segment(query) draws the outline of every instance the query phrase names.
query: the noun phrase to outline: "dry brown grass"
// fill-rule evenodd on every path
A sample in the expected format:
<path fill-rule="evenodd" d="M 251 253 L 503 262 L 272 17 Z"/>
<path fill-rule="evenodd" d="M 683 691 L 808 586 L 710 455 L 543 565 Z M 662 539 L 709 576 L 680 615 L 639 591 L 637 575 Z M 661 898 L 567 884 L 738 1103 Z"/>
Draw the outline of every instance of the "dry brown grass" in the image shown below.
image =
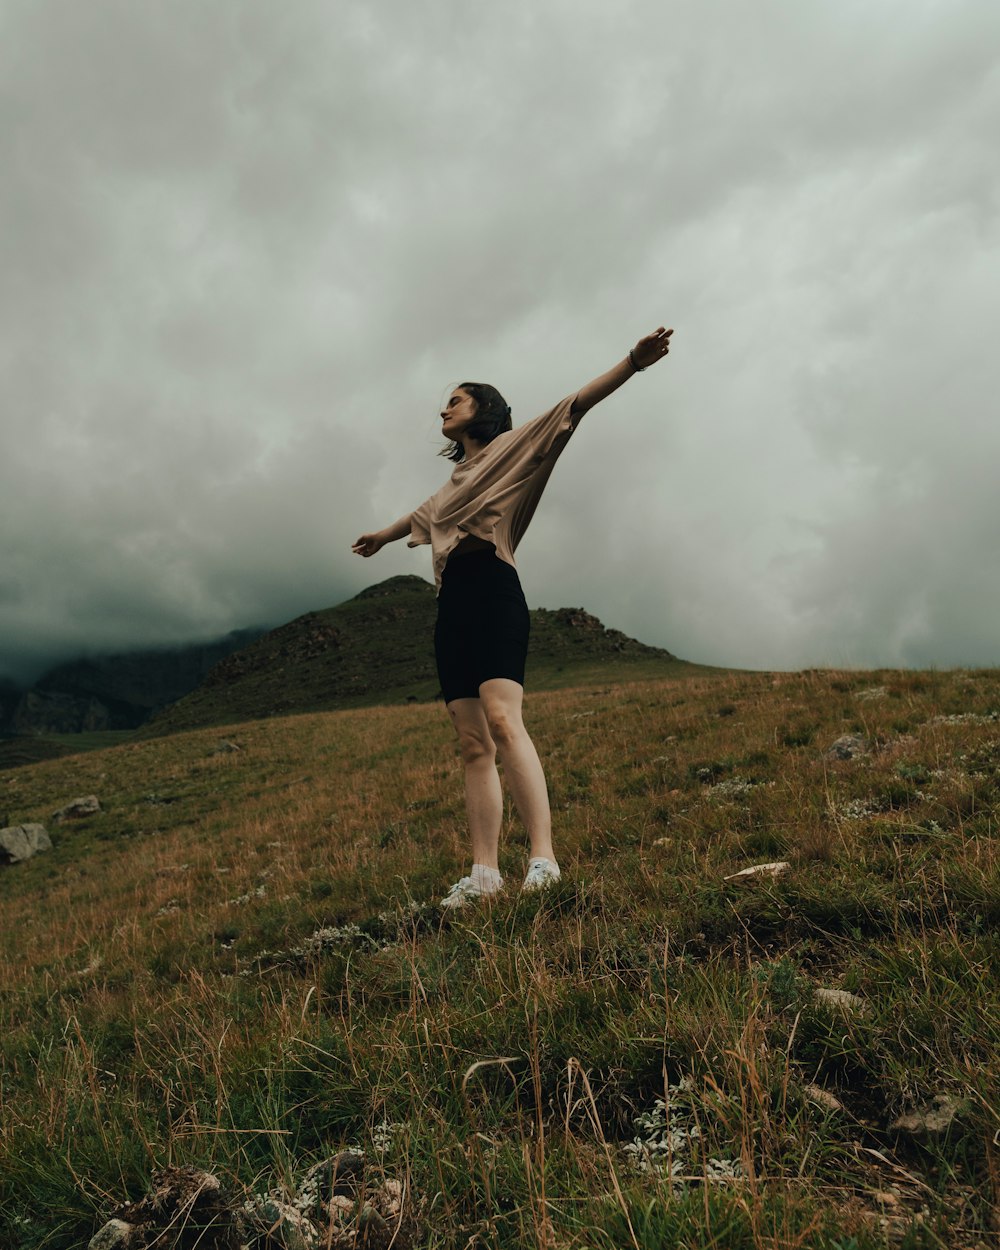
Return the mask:
<path fill-rule="evenodd" d="M 724 674 L 529 695 L 526 717 L 547 769 L 564 881 L 543 900 L 507 900 L 446 924 L 430 903 L 466 864 L 460 761 L 441 708 L 419 705 L 258 721 L 224 730 L 241 750 L 217 752 L 218 731 L 199 731 L 0 773 L 0 804 L 17 820 L 43 819 L 75 794 L 99 793 L 101 814 L 53 829 L 54 850 L 0 877 L 1 1229 L 12 1247 L 77 1246 L 119 1200 L 139 1197 L 155 1167 L 197 1162 L 248 1188 L 288 1182 L 312 1160 L 349 1142 L 366 1146 L 380 1121 L 401 1125 L 382 1160 L 426 1196 L 427 1245 L 871 1247 L 897 1232 L 916 1247 L 986 1245 L 997 1192 L 1000 877 L 996 838 L 1000 791 L 999 674 L 808 674 Z M 690 1135 L 678 1169 L 639 1171 L 622 1148 L 659 1096 Z M 895 1116 L 944 1091 L 962 1099 L 963 1113 L 947 1137 L 910 1142 L 890 1128 Z M 864 1014 L 838 1017 L 811 999 L 815 985 L 850 989 L 868 1002 Z M 525 858 L 524 833 L 509 811 L 501 850 L 504 873 L 515 881 Z M 722 880 L 747 863 L 788 860 L 786 877 L 745 885 Z M 849 762 L 826 758 L 829 743 L 846 732 L 864 733 L 874 750 Z M 802 1091 L 817 1082 L 843 1102 L 842 1113 L 818 1110 Z M 708 1180 L 716 1160 L 739 1172 L 726 1184 Z M 894 1191 L 892 1216 L 871 1194 Z"/>

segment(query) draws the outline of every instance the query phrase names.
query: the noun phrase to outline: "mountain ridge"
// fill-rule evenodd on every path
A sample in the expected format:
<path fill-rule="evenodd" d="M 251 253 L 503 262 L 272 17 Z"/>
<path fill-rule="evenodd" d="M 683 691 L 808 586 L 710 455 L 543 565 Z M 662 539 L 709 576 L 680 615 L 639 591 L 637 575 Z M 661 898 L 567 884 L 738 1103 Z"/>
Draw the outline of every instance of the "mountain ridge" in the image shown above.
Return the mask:
<path fill-rule="evenodd" d="M 278 627 L 235 630 L 221 639 L 184 648 L 146 649 L 65 662 L 48 671 L 28 691 L 7 683 L 0 684 L 0 769 L 107 746 L 130 737 L 159 737 L 183 730 L 290 714 L 433 700 L 440 696 L 433 652 L 435 586 L 417 575 L 406 574 L 376 582 L 333 607 L 310 611 Z M 608 627 L 581 607 L 532 610 L 526 687 L 535 690 L 707 671 Z"/>
<path fill-rule="evenodd" d="M 436 601 L 433 585 L 417 575 L 399 575 L 374 584 L 334 607 L 307 613 L 263 635 L 248 646 L 222 659 L 196 689 L 152 718 L 139 732 L 142 737 L 300 712 L 343 709 L 375 704 L 430 701 L 440 696 L 432 645 Z M 606 681 L 609 667 L 684 665 L 669 651 L 644 644 L 604 625 L 582 608 L 532 609 L 532 634 L 528 660 L 528 680 L 534 688 L 552 688 L 589 672 Z"/>

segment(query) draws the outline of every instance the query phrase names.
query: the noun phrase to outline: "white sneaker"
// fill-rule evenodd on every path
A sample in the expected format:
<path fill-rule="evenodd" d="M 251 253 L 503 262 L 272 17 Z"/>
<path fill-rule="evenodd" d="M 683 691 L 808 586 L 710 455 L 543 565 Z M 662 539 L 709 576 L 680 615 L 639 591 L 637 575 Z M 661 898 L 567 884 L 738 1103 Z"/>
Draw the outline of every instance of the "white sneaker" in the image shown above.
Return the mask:
<path fill-rule="evenodd" d="M 498 894 L 502 891 L 502 881 L 495 889 L 485 890 L 468 875 L 452 885 L 447 894 L 440 902 L 440 907 L 447 909 L 458 909 L 469 903 L 476 902 L 483 898 L 491 898 Z"/>
<path fill-rule="evenodd" d="M 560 869 L 556 863 L 544 857 L 538 857 L 530 859 L 526 876 L 522 885 L 522 892 L 535 892 L 549 888 L 559 880 L 561 876 Z"/>

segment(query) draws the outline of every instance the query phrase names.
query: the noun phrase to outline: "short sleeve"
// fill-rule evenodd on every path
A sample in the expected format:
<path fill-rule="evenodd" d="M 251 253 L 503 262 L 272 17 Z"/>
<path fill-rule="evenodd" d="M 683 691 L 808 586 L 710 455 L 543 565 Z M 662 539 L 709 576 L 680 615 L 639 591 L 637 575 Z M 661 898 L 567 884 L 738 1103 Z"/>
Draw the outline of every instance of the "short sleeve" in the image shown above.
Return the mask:
<path fill-rule="evenodd" d="M 514 430 L 508 437 L 512 441 L 507 445 L 510 450 L 515 443 L 531 453 L 533 460 L 540 461 L 545 459 L 551 454 L 560 452 L 582 417 L 582 412 L 573 414 L 572 407 L 576 397 L 575 393 L 563 399 L 551 409 Z"/>
<path fill-rule="evenodd" d="M 410 518 L 410 537 L 407 543 L 408 548 L 431 543 L 430 524 L 430 498 L 412 512 Z"/>

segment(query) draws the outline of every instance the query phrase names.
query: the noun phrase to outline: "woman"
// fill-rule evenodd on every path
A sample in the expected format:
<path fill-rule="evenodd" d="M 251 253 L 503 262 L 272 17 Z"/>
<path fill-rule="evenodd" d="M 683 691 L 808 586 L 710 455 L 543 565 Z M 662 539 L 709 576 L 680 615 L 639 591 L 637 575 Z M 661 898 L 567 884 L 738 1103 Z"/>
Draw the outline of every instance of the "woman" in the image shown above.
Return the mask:
<path fill-rule="evenodd" d="M 508 406 L 492 385 L 464 382 L 453 391 L 442 414 L 442 432 L 452 443 L 443 453 L 457 464 L 449 482 L 419 507 L 382 531 L 362 535 L 351 549 L 366 558 L 409 533 L 409 546 L 431 544 L 438 594 L 435 651 L 443 698 L 458 735 L 465 772 L 465 789 L 473 858 L 471 873 L 454 884 L 440 905 L 450 909 L 499 892 L 504 885 L 497 863 L 503 804 L 497 758 L 531 842 L 531 856 L 522 890 L 533 891 L 552 885 L 561 876 L 552 845 L 549 803 L 542 765 L 521 718 L 529 617 L 514 562 L 514 551 L 525 531 L 555 462 L 584 413 L 631 377 L 668 354 L 672 331 L 662 327 L 640 340 L 623 361 L 544 414 L 513 431 Z"/>

